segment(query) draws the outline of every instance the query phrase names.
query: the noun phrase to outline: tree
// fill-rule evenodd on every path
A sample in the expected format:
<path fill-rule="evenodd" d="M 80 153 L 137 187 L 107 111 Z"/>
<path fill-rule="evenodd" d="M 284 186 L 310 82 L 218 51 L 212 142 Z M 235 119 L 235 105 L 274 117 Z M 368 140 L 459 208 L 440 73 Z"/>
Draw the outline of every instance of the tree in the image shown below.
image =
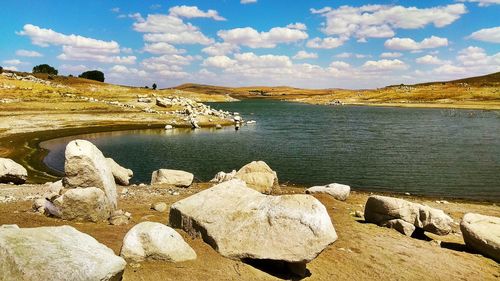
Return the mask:
<path fill-rule="evenodd" d="M 97 81 L 104 82 L 105 79 L 104 74 L 103 72 L 96 70 L 91 70 L 93 71 L 88 71 L 84 72 L 80 75 L 79 76 L 80 78 L 84 78 Z"/>
<path fill-rule="evenodd" d="M 40 64 L 42 65 L 38 65 L 34 67 L 33 68 L 32 73 L 44 73 L 53 75 L 57 75 L 58 74 L 58 70 L 51 66 L 47 64 Z"/>
<path fill-rule="evenodd" d="M 3 68 L 4 67 L 0 66 L 0 74 L 3 73 Z"/>
<path fill-rule="evenodd" d="M 152 86 L 152 89 L 155 90 L 157 89 L 157 86 L 155 82 Z"/>

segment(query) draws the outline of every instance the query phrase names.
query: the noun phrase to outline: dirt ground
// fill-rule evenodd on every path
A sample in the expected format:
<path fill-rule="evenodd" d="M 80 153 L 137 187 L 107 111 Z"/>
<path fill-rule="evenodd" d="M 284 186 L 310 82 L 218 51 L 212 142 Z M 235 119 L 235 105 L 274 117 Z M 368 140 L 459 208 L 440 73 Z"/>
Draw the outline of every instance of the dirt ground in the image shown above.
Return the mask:
<path fill-rule="evenodd" d="M 415 238 L 407 237 L 393 230 L 366 223 L 363 219 L 354 217 L 353 211 L 362 210 L 369 194 L 362 192 L 353 192 L 346 202 L 338 201 L 327 195 L 315 195 L 326 207 L 339 236 L 338 240 L 327 248 L 314 260 L 307 265 L 310 275 L 303 280 L 500 280 L 500 265 L 494 261 L 470 250 L 464 244 L 458 223 L 465 212 L 475 212 L 487 215 L 500 216 L 500 208 L 492 203 L 457 202 L 451 201 L 445 204 L 437 203 L 435 199 L 406 196 L 401 196 L 405 199 L 442 209 L 455 220 L 453 233 L 442 237 L 427 233 L 421 237 Z M 120 196 L 119 208 L 132 213 L 132 221 L 126 226 L 114 226 L 104 223 L 70 222 L 48 217 L 34 213 L 31 209 L 33 197 L 44 193 L 47 189 L 47 185 L 0 185 L 0 198 L 10 195 L 15 202 L 0 203 L 0 224 L 16 224 L 22 227 L 52 226 L 68 224 L 92 236 L 119 254 L 123 239 L 127 231 L 136 224 L 143 221 L 154 221 L 168 224 L 168 212 L 161 213 L 150 209 L 151 202 L 164 202 L 170 205 L 179 200 L 212 185 L 200 183 L 186 189 L 178 189 L 161 186 L 155 186 L 118 188 Z M 177 230 L 196 252 L 197 260 L 179 263 L 157 262 L 129 263 L 124 273 L 124 280 L 280 280 L 291 278 L 286 272 L 263 265 L 251 265 L 225 258 L 220 255 L 200 238 L 189 237 L 183 230 Z M 284 194 L 303 193 L 303 188 L 282 187 Z M 171 195 L 169 191 L 178 191 L 180 195 Z"/>

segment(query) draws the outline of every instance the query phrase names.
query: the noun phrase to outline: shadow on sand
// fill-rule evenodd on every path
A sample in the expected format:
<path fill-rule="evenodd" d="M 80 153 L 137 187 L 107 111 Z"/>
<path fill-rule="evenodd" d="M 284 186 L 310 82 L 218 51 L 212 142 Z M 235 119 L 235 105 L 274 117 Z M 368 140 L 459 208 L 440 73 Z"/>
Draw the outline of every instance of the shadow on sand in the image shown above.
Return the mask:
<path fill-rule="evenodd" d="M 290 268 L 289 263 L 283 261 L 271 260 L 248 259 L 244 259 L 243 262 L 257 269 L 265 272 L 275 277 L 286 280 L 301 280 L 307 277 L 311 276 L 311 272 L 306 268 L 304 276 L 295 274 Z"/>

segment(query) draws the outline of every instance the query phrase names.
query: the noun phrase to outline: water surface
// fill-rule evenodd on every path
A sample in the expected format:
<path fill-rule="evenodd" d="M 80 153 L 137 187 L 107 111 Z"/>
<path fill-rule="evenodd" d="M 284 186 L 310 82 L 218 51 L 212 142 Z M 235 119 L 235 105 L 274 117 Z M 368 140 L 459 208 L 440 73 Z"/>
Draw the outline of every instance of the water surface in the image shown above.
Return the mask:
<path fill-rule="evenodd" d="M 198 180 L 209 181 L 217 171 L 236 169 L 253 160 L 264 160 L 277 171 L 280 181 L 306 185 L 327 184 L 333 182 L 348 184 L 359 190 L 403 192 L 426 195 L 500 201 L 500 113 L 495 111 L 347 106 L 323 106 L 264 100 L 246 100 L 241 102 L 212 104 L 215 108 L 240 112 L 247 120 L 252 119 L 258 122 L 254 125 L 248 125 L 237 131 L 230 127 L 222 130 L 206 129 L 193 131 L 181 129 L 172 131 L 156 130 L 129 131 L 93 134 L 52 140 L 42 144 L 51 151 L 44 161 L 50 168 L 63 171 L 64 147 L 71 139 L 80 138 L 91 140 L 108 156 L 134 171 L 134 182 L 149 182 L 152 171 L 161 168 L 181 169 L 193 172 Z"/>

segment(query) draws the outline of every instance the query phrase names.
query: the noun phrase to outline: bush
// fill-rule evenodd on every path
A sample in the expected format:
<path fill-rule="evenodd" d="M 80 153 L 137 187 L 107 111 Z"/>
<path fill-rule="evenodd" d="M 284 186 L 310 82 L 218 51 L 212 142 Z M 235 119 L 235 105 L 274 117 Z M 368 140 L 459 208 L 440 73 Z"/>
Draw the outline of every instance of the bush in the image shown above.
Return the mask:
<path fill-rule="evenodd" d="M 157 89 L 157 86 L 155 82 L 152 86 L 152 89 L 155 90 Z"/>
<path fill-rule="evenodd" d="M 58 70 L 51 66 L 47 64 L 40 64 L 42 65 L 38 65 L 34 67 L 33 68 L 32 73 L 44 73 L 53 75 L 57 75 L 58 74 Z"/>
<path fill-rule="evenodd" d="M 0 66 L 0 74 L 3 73 L 3 68 L 4 67 Z"/>
<path fill-rule="evenodd" d="M 80 75 L 79 76 L 80 78 L 84 78 L 101 82 L 104 82 L 105 80 L 104 73 L 100 71 L 96 70 L 91 70 L 93 71 L 88 71 L 84 72 Z"/>

